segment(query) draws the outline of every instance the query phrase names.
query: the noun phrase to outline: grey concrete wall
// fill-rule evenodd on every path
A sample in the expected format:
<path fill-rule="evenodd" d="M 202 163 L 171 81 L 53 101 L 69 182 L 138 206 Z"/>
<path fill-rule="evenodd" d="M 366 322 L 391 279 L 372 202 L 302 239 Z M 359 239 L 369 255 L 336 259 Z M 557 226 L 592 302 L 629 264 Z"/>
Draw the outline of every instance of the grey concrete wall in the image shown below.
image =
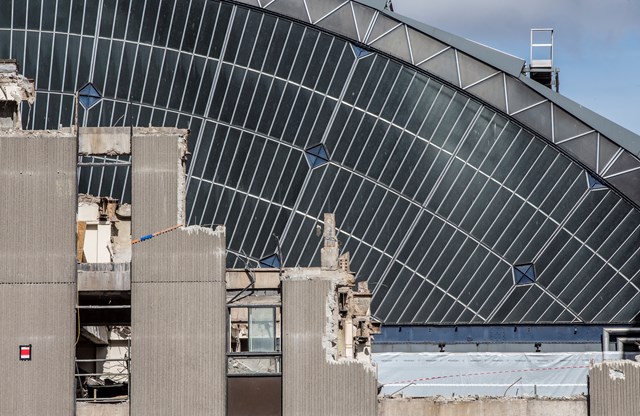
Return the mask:
<path fill-rule="evenodd" d="M 122 403 L 103 403 L 95 404 L 97 403 L 78 402 L 76 410 L 76 416 L 129 416 L 129 403 L 126 402 Z"/>
<path fill-rule="evenodd" d="M 75 181 L 76 146 L 74 137 L 57 133 L 14 132 L 11 137 L 0 134 L 0 205 L 2 238 L 0 238 L 0 283 L 44 283 L 69 283 L 75 281 L 75 253 L 76 249 L 75 230 L 75 214 L 76 210 Z"/>
<path fill-rule="evenodd" d="M 640 415 L 640 362 L 622 361 L 606 361 L 602 363 L 595 364 L 590 368 L 589 375 L 590 416 L 635 416 Z"/>
<path fill-rule="evenodd" d="M 75 300 L 76 296 L 75 273 L 75 213 L 76 149 L 74 137 L 57 132 L 0 132 L 0 231 L 0 317 L 0 415 L 71 415 L 74 411 L 74 382 Z M 32 361 L 19 361 L 19 348 L 21 344 L 32 344 Z"/>
<path fill-rule="evenodd" d="M 381 398 L 378 416 L 499 416 L 588 416 L 587 400 L 583 397 L 564 400 L 537 398 L 474 398 L 450 400 L 443 398 L 436 399 L 430 398 L 409 399 L 395 398 Z"/>
<path fill-rule="evenodd" d="M 331 289 L 331 282 L 320 280 L 284 280 L 282 289 L 283 321 L 283 416 L 317 416 L 331 415 L 368 416 L 375 415 L 377 411 L 377 383 L 374 370 L 365 368 L 360 362 L 336 362 L 328 357 L 323 345 L 328 317 L 327 299 Z"/>
<path fill-rule="evenodd" d="M 226 333 L 225 236 L 224 227 L 219 227 L 214 231 L 196 226 L 169 232 L 133 246 L 131 277 L 132 307 L 132 358 L 131 409 L 133 415 L 224 415 L 226 390 Z M 181 161 L 186 144 L 178 137 L 184 135 L 183 131 L 162 130 L 157 132 L 138 130 L 132 139 L 132 219 L 133 235 L 138 237 L 168 228 L 182 222 L 184 207 L 184 171 Z"/>

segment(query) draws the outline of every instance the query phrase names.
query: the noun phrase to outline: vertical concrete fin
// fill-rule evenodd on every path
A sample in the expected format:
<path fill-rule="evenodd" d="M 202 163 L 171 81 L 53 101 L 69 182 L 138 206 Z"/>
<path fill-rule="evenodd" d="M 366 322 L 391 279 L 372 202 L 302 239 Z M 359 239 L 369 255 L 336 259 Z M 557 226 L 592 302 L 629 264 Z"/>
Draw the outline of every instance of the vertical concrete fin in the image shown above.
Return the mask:
<path fill-rule="evenodd" d="M 75 401 L 74 358 L 76 281 L 75 262 L 76 153 L 75 137 L 59 132 L 43 132 L 9 131 L 0 133 L 0 217 L 0 317 L 0 375 L 0 415 L 72 415 Z M 31 360 L 20 361 L 20 345 L 31 345 Z"/>
<path fill-rule="evenodd" d="M 166 233 L 134 245 L 132 252 L 132 357 L 131 414 L 176 415 L 225 415 L 226 388 L 226 337 L 225 228 L 218 226 L 215 230 L 199 227 L 188 227 Z M 183 220 L 184 210 L 184 158 L 186 154 L 186 131 L 165 129 L 135 130 L 132 140 L 132 224 L 135 235 L 144 235 L 163 230 Z"/>
<path fill-rule="evenodd" d="M 325 270 L 337 270 L 338 266 L 339 244 L 336 235 L 336 229 L 335 214 L 329 213 L 324 213 L 324 246 L 321 250 L 321 267 Z"/>

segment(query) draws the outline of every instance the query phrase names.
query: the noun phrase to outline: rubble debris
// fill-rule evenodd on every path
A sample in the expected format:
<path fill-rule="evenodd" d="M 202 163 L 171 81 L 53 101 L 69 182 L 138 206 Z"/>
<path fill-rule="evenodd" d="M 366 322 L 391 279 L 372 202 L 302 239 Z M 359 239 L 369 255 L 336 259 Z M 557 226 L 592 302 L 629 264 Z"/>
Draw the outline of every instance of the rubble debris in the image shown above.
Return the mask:
<path fill-rule="evenodd" d="M 371 342 L 374 334 L 380 333 L 380 322 L 371 317 L 370 309 L 372 294 L 369 290 L 366 282 L 359 282 L 356 289 L 355 275 L 350 271 L 350 256 L 348 252 L 339 256 L 339 242 L 336 236 L 335 214 L 324 214 L 324 245 L 321 250 L 321 268 L 297 268 L 285 270 L 283 279 L 296 280 L 308 280 L 319 279 L 331 281 L 331 291 L 327 294 L 326 307 L 327 316 L 325 333 L 323 337 L 323 346 L 326 353 L 327 362 L 336 362 L 353 360 L 363 363 L 369 368 L 374 369 L 371 360 Z"/>
<path fill-rule="evenodd" d="M 79 194 L 78 199 L 77 228 L 78 237 L 77 256 L 77 263 L 127 263 L 131 261 L 131 207 L 127 204 L 119 204 L 117 199 L 106 197 L 100 197 L 84 194 Z"/>
<path fill-rule="evenodd" d="M 20 110 L 20 105 L 22 101 L 26 101 L 29 105 L 33 104 L 35 100 L 35 85 L 34 81 L 27 78 L 19 73 L 18 65 L 16 60 L 0 60 L 0 129 L 15 130 L 22 130 L 22 124 Z"/>

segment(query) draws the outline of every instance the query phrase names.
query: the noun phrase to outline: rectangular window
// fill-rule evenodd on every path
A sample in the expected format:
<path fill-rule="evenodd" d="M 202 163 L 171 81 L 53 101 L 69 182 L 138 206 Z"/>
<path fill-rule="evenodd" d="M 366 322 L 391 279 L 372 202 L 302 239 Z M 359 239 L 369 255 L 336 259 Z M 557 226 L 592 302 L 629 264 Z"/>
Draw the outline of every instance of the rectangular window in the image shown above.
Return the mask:
<path fill-rule="evenodd" d="M 271 352 L 275 351 L 275 308 L 249 308 L 249 352 Z"/>
<path fill-rule="evenodd" d="M 280 307 L 275 305 L 229 307 L 228 340 L 228 365 L 227 369 L 228 375 L 234 376 L 264 374 L 280 374 L 281 370 L 280 361 Z"/>

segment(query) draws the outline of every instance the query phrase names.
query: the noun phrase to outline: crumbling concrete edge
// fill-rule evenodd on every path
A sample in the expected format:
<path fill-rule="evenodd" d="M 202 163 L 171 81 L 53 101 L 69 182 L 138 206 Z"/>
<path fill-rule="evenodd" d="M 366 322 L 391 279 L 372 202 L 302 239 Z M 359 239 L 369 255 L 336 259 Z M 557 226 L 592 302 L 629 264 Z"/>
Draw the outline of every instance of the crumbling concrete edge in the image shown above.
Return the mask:
<path fill-rule="evenodd" d="M 181 224 L 186 226 L 186 203 L 187 185 L 186 180 L 187 176 L 186 171 L 186 164 L 188 153 L 188 132 L 178 138 L 179 157 L 177 162 L 178 164 L 177 174 L 178 172 L 177 206 L 177 224 Z"/>

